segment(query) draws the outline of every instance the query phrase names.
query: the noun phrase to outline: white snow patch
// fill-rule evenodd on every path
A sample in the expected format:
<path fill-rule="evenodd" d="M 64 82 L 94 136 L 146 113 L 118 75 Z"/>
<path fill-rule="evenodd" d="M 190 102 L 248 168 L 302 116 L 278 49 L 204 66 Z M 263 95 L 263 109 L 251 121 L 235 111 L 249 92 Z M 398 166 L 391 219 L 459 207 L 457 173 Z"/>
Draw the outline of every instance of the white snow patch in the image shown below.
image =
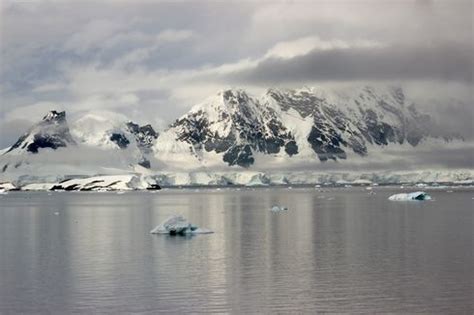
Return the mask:
<path fill-rule="evenodd" d="M 14 185 L 10 182 L 2 182 L 4 183 L 0 183 L 0 191 L 7 191 L 16 189 L 16 186 Z"/>

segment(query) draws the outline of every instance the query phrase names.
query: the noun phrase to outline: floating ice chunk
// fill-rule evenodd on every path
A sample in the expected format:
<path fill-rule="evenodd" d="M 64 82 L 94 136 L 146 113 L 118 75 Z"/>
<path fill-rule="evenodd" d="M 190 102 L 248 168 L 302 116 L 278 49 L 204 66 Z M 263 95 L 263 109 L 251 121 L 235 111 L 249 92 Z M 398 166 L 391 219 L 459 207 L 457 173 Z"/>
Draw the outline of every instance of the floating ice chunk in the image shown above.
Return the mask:
<path fill-rule="evenodd" d="M 214 233 L 211 230 L 198 228 L 197 226 L 192 224 L 182 216 L 178 216 L 174 215 L 176 216 L 172 216 L 150 231 L 150 233 L 155 234 L 183 235 L 198 234 L 205 234 Z"/>
<path fill-rule="evenodd" d="M 288 211 L 288 208 L 284 206 L 280 206 L 274 205 L 273 207 L 272 205 L 271 211 L 273 212 Z"/>
<path fill-rule="evenodd" d="M 422 191 L 418 191 L 418 192 L 396 194 L 389 197 L 388 199 L 392 201 L 402 201 L 421 200 L 430 200 L 431 196 L 427 194 L 428 193 Z"/>
<path fill-rule="evenodd" d="M 151 232 L 153 234 L 178 234 L 183 232 L 188 229 L 192 230 L 192 226 L 184 217 L 180 216 L 172 216 L 153 229 Z"/>

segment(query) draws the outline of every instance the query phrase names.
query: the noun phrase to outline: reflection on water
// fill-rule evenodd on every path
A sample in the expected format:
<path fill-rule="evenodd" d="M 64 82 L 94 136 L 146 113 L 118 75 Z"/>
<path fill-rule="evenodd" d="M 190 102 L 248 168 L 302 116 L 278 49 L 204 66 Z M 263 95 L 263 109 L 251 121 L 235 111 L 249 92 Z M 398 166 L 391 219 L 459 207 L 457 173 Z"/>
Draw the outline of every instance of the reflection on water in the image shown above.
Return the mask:
<path fill-rule="evenodd" d="M 117 312 L 273 312 L 410 312 L 473 313 L 473 240 L 472 191 L 433 192 L 436 201 L 407 203 L 389 202 L 385 199 L 394 191 L 380 188 L 374 196 L 361 189 L 348 189 L 334 189 L 323 193 L 308 189 L 164 191 L 155 194 L 140 192 L 119 195 L 110 193 L 11 193 L 0 200 L 0 312 L 68 313 Z M 197 225 L 215 230 L 215 234 L 190 237 L 174 237 L 148 234 L 151 229 L 169 216 L 176 213 L 181 214 Z M 268 210 L 275 204 L 289 206 L 289 212 L 273 213 Z"/>

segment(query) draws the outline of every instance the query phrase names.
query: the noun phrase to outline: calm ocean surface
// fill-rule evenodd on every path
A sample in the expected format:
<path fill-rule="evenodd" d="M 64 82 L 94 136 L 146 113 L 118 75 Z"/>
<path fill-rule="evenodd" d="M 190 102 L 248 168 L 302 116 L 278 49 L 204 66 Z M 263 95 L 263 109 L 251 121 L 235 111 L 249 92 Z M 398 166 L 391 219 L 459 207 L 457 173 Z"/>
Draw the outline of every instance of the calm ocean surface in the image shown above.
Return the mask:
<path fill-rule="evenodd" d="M 364 188 L 340 188 L 319 192 L 313 189 L 263 189 L 251 190 L 165 190 L 155 193 L 146 192 L 108 193 L 36 193 L 14 192 L 0 196 L 0 313 L 154 313 L 208 313 L 213 312 L 254 313 L 335 312 L 370 313 L 377 312 L 470 314 L 474 312 L 474 281 L 473 236 L 474 190 L 454 189 L 430 190 L 435 201 L 415 202 L 388 202 L 387 197 L 399 189 L 378 188 L 375 195 L 369 195 Z M 150 230 L 172 214 L 181 214 L 199 226 L 215 230 L 214 234 L 189 237 L 175 237 L 148 234 Z M 268 210 L 275 204 L 289 206 L 289 212 L 273 213 Z"/>

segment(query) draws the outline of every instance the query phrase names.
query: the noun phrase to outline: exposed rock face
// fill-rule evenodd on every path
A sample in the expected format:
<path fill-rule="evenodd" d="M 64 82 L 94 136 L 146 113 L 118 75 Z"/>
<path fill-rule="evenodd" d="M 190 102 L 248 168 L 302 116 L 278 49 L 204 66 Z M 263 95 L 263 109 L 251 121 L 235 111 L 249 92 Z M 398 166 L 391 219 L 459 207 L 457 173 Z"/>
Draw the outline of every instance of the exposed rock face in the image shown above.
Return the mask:
<path fill-rule="evenodd" d="M 134 137 L 138 147 L 142 154 L 142 156 L 139 161 L 138 164 L 143 167 L 147 168 L 151 168 L 151 163 L 147 157 L 151 153 L 152 149 L 151 149 L 159 135 L 152 127 L 153 126 L 149 125 L 140 126 L 132 122 L 127 122 L 126 126 L 128 130 Z"/>
<path fill-rule="evenodd" d="M 151 153 L 151 149 L 159 134 L 153 129 L 151 125 L 140 126 L 137 124 L 130 121 L 125 126 L 125 132 L 121 133 L 111 133 L 110 140 L 116 144 L 120 149 L 126 149 L 130 143 L 131 139 L 130 140 L 126 137 L 132 137 L 135 141 L 137 146 L 141 153 L 141 157 L 139 158 L 138 165 L 147 168 L 151 168 L 151 163 L 147 157 L 147 155 Z"/>
<path fill-rule="evenodd" d="M 363 157 L 368 154 L 368 145 L 387 145 L 391 143 L 402 143 L 406 141 L 415 147 L 428 133 L 429 116 L 418 114 L 414 104 L 405 104 L 405 96 L 401 88 L 387 89 L 382 92 L 370 87 L 366 87 L 355 93 L 347 95 L 325 95 L 316 90 L 311 89 L 278 91 L 273 89 L 267 92 L 268 98 L 281 107 L 284 112 L 295 111 L 304 119 L 312 119 L 312 127 L 307 140 L 321 161 L 343 159 L 347 157 L 346 153 L 348 149 Z"/>
<path fill-rule="evenodd" d="M 263 106 L 256 100 L 252 99 L 243 90 L 227 90 L 218 94 L 217 99 L 212 100 L 209 104 L 197 108 L 175 122 L 170 128 L 176 132 L 177 141 L 188 142 L 192 147 L 192 151 L 198 156 L 201 149 L 209 152 L 213 151 L 219 154 L 223 153 L 223 159 L 229 166 L 236 165 L 247 167 L 254 163 L 253 152 L 261 152 L 267 154 L 275 154 L 283 150 L 290 156 L 299 152 L 294 138 L 291 133 L 280 121 L 276 112 L 271 108 Z"/>
<path fill-rule="evenodd" d="M 111 137 L 110 135 L 110 140 L 116 144 L 121 149 L 125 149 L 130 143 L 130 142 L 126 137 L 126 136 L 120 133 L 112 133 Z"/>
<path fill-rule="evenodd" d="M 250 97 L 244 90 L 226 90 L 196 106 L 188 113 L 173 123 L 167 133 L 171 135 L 169 138 L 189 145 L 189 151 L 198 159 L 202 159 L 203 152 L 213 152 L 222 156 L 222 161 L 231 166 L 235 165 L 249 167 L 255 163 L 255 154 L 298 156 L 302 146 L 310 147 L 320 161 L 346 159 L 349 150 L 361 156 L 368 155 L 369 146 L 383 146 L 392 143 L 408 143 L 415 146 L 428 135 L 430 116 L 418 113 L 413 103 L 408 103 L 403 91 L 398 88 L 391 88 L 380 91 L 370 87 L 365 87 L 344 95 L 315 89 L 285 90 L 269 89 L 263 97 L 259 99 Z M 303 125 L 311 125 L 307 131 L 294 122 L 296 118 Z"/>
<path fill-rule="evenodd" d="M 150 149 L 153 145 L 155 140 L 158 138 L 159 134 L 154 130 L 150 124 L 145 125 L 143 126 L 139 126 L 139 125 L 132 122 L 128 122 L 126 125 L 129 131 L 134 135 L 137 142 L 140 147 L 146 149 Z"/>

